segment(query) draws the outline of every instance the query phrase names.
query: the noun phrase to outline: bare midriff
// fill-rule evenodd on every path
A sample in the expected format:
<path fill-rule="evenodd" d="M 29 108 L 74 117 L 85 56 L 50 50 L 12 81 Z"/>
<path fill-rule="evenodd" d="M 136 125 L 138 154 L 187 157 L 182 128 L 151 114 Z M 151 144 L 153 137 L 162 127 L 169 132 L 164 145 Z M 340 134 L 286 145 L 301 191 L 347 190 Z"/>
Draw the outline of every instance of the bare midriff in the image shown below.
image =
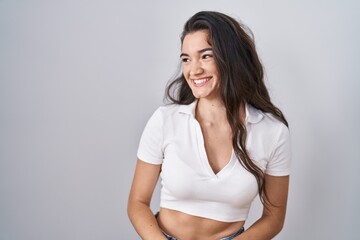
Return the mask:
<path fill-rule="evenodd" d="M 160 213 L 157 219 L 160 228 L 166 233 L 179 239 L 193 240 L 208 239 L 220 239 L 233 234 L 240 230 L 243 226 L 245 222 L 244 221 L 232 222 L 223 222 L 201 217 L 194 216 L 177 211 L 165 208 L 161 208 Z"/>

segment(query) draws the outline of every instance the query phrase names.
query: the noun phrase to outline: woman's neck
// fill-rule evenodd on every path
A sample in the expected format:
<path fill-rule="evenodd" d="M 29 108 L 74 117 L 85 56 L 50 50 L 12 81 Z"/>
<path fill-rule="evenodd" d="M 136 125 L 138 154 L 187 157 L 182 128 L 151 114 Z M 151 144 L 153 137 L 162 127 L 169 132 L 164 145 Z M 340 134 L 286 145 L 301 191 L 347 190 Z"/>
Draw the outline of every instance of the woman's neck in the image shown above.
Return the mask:
<path fill-rule="evenodd" d="M 211 124 L 228 122 L 227 117 L 227 111 L 225 106 L 223 102 L 220 98 L 216 99 L 210 99 L 212 100 L 202 98 L 200 99 L 199 99 L 196 107 L 195 116 L 198 121 L 207 124 Z M 245 123 L 246 113 L 244 104 L 241 104 L 240 109 L 239 115 L 240 120 L 244 125 Z"/>
<path fill-rule="evenodd" d="M 200 100 L 199 98 L 196 108 L 196 119 L 200 122 L 208 123 L 209 124 L 220 123 L 226 121 L 227 121 L 226 109 L 224 104 L 220 98 L 208 100 L 208 99 L 201 98 Z"/>

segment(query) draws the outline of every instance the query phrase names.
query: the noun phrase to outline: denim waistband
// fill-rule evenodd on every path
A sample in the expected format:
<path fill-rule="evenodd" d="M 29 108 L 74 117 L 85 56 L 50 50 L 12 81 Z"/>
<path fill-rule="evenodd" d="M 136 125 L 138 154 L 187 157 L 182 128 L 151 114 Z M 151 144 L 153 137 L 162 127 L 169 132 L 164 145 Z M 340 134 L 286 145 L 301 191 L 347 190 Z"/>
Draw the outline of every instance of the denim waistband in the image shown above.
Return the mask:
<path fill-rule="evenodd" d="M 234 238 L 244 232 L 244 228 L 243 226 L 240 230 L 233 234 L 229 236 L 219 239 L 220 240 L 230 240 Z M 168 240 L 176 240 L 178 239 L 168 234 L 162 230 L 161 230 L 163 234 L 167 237 Z"/>

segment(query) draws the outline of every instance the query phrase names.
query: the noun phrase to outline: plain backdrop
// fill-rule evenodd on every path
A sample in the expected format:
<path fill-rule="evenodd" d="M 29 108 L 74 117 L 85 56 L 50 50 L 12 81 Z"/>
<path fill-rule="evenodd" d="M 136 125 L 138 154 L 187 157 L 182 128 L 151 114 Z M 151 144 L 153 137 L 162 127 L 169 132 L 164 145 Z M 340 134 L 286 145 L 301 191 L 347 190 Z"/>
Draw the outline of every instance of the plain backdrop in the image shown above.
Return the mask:
<path fill-rule="evenodd" d="M 68 240 L 139 239 L 128 219 L 126 211 L 127 199 L 134 169 L 139 138 L 146 122 L 154 110 L 162 104 L 165 85 L 177 73 L 180 50 L 179 37 L 186 19 L 201 10 L 214 10 L 223 12 L 240 20 L 251 28 L 266 72 L 265 80 L 275 104 L 281 108 L 289 120 L 293 147 L 293 159 L 287 219 L 283 231 L 274 239 L 281 240 L 328 240 L 337 239 L 360 240 L 360 193 L 359 189 L 360 151 L 360 94 L 360 3 L 354 0 L 322 1 L 307 0 L 297 1 L 281 0 L 265 1 L 256 0 L 198 1 L 147 1 L 83 0 L 41 1 L 0 0 L 0 240 Z M 246 227 L 256 220 L 261 212 L 259 201 L 254 201 Z M 158 211 L 158 188 L 152 203 L 153 210 Z"/>

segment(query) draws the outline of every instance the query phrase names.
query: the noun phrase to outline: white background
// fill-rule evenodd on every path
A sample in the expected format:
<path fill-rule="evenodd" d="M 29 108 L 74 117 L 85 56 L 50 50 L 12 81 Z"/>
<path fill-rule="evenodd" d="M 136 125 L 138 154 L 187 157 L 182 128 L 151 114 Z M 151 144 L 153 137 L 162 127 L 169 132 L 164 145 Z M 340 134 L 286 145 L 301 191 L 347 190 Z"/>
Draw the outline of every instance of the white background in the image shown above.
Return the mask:
<path fill-rule="evenodd" d="M 33 1 L 0 0 L 0 240 L 138 239 L 126 215 L 127 197 L 136 160 L 136 151 L 140 135 L 149 116 L 161 104 L 166 83 L 177 72 L 180 49 L 179 35 L 186 20 L 199 10 L 214 10 L 223 12 L 241 20 L 253 30 L 259 54 L 266 68 L 266 81 L 274 101 L 283 111 L 289 120 L 293 146 L 293 165 L 287 217 L 284 229 L 275 239 L 280 240 L 327 239 L 340 239 L 353 240 L 360 239 L 360 195 L 359 188 L 360 152 L 359 129 L 360 111 L 359 102 L 360 78 L 360 3 L 356 1 L 311 1 L 262 1 L 258 0 L 226 1 L 144 1 L 78 1 Z M 247 226 L 259 216 L 261 206 L 255 201 Z M 157 211 L 158 192 L 156 192 L 152 208 Z"/>

